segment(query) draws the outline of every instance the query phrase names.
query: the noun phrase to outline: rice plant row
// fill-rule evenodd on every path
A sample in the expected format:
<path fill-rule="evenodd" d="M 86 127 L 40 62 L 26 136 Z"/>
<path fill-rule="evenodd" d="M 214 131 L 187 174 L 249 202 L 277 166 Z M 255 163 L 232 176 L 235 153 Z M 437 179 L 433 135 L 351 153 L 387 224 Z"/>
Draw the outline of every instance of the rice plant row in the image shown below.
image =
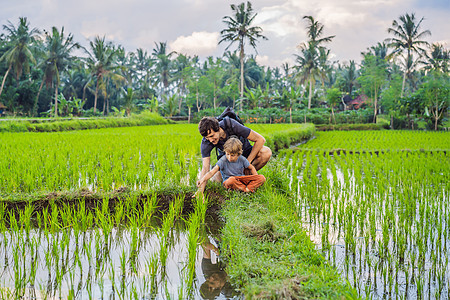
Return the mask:
<path fill-rule="evenodd" d="M 342 137 L 340 131 L 332 134 L 320 135 L 313 145 L 321 145 L 318 150 L 310 150 L 313 144 L 303 146 L 309 150 L 285 152 L 282 162 L 287 170 L 292 173 L 291 188 L 298 191 L 298 210 L 304 225 L 313 240 L 329 260 L 357 289 L 362 296 L 373 299 L 392 298 L 447 299 L 450 295 L 449 233 L 450 215 L 450 154 L 447 142 L 448 135 L 416 135 L 416 138 L 429 138 L 430 149 L 446 149 L 447 151 L 422 152 L 396 151 L 384 152 L 372 151 L 355 154 L 330 155 L 328 150 L 336 146 L 335 141 Z M 394 139 L 400 138 L 396 132 L 380 134 L 376 132 L 368 135 L 373 137 L 377 136 L 388 144 L 395 144 Z M 352 143 L 344 139 L 341 148 L 351 148 Z M 366 137 L 366 132 L 358 133 L 354 137 Z M 412 137 L 411 132 L 406 132 L 407 140 Z M 399 144 L 397 149 L 405 149 Z"/>
<path fill-rule="evenodd" d="M 200 164 L 199 154 L 201 137 L 195 124 L 185 124 L 183 125 L 165 125 L 141 127 L 105 129 L 54 133 L 0 133 L 0 197 L 12 194 L 64 191 L 83 189 L 94 191 L 111 191 L 124 186 L 137 190 L 155 189 L 162 185 L 194 185 Z M 277 130 L 282 131 L 296 126 L 287 124 L 259 125 L 257 129 L 263 135 Z"/>
<path fill-rule="evenodd" d="M 448 151 L 450 148 L 450 136 L 448 132 L 410 131 L 332 131 L 328 132 L 316 132 L 316 138 L 306 144 L 299 147 L 305 149 L 330 151 L 337 150 L 345 150 L 354 152 L 369 151 L 391 151 L 395 150 L 418 151 Z"/>

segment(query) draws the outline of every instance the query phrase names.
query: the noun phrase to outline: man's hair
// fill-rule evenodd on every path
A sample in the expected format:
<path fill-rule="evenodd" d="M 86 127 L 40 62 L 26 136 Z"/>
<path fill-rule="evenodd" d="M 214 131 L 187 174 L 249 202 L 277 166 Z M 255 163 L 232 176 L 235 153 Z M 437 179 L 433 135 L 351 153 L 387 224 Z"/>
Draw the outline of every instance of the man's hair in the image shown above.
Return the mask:
<path fill-rule="evenodd" d="M 200 294 L 203 299 L 215 299 L 220 295 L 221 289 L 217 288 L 215 289 L 210 287 L 210 283 L 207 281 L 205 281 L 200 287 Z"/>
<path fill-rule="evenodd" d="M 242 148 L 243 146 L 242 142 L 237 138 L 235 137 L 231 137 L 225 142 L 224 147 L 224 151 L 229 153 L 232 154 L 237 154 L 241 155 L 243 152 Z"/>
<path fill-rule="evenodd" d="M 205 137 L 212 132 L 209 131 L 213 130 L 215 132 L 219 131 L 220 125 L 219 127 L 219 122 L 216 118 L 212 117 L 204 117 L 200 120 L 199 125 L 199 131 L 202 136 Z"/>

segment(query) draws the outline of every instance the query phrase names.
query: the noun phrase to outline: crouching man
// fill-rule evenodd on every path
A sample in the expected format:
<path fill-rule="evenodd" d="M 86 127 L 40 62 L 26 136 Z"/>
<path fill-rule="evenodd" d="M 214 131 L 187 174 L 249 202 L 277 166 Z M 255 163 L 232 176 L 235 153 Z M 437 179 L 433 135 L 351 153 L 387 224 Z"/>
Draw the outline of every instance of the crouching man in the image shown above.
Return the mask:
<path fill-rule="evenodd" d="M 216 147 L 217 161 L 224 155 L 224 143 L 233 135 L 242 142 L 242 154 L 257 171 L 266 165 L 272 155 L 272 150 L 265 145 L 265 138 L 260 134 L 241 124 L 232 118 L 226 117 L 220 122 L 215 117 L 203 117 L 199 123 L 199 131 L 203 138 L 201 142 L 202 168 L 199 178 L 203 178 L 205 174 L 209 172 L 211 167 L 210 162 L 211 151 Z M 214 181 L 222 182 L 222 176 L 218 171 L 215 176 L 210 179 Z M 196 194 L 203 193 L 207 180 L 199 186 Z M 249 141 L 255 142 L 252 147 Z"/>

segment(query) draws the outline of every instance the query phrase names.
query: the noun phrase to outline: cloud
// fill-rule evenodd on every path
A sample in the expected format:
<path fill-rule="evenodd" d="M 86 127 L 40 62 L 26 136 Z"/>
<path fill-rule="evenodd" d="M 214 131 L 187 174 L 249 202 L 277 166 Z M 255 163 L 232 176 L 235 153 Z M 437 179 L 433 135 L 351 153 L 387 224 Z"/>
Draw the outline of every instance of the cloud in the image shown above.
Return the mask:
<path fill-rule="evenodd" d="M 7 3 L 0 12 L 0 25 L 7 24 L 8 19 L 15 25 L 21 15 L 27 17 L 32 27 L 49 30 L 53 25 L 58 28 L 65 27 L 65 31 L 73 33 L 76 41 L 88 47 L 87 39 L 92 40 L 96 35 L 103 36 L 117 44 L 124 46 L 127 51 L 134 51 L 139 47 L 151 52 L 157 42 L 168 42 L 169 49 L 192 56 L 197 55 L 202 59 L 208 56 L 221 56 L 228 43 L 216 45 L 220 37 L 219 32 L 225 28 L 222 17 L 233 15 L 229 5 L 234 2 L 219 0 L 179 0 L 159 1 L 137 0 L 81 0 L 77 1 L 65 0 L 26 0 L 10 1 L 2 0 Z M 254 12 L 258 14 L 253 24 L 262 27 L 263 33 L 269 40 L 258 39 L 257 53 L 247 43 L 245 52 L 250 55 L 255 53 L 261 56 L 260 61 L 272 66 L 285 61 L 292 61 L 295 54 L 299 54 L 296 46 L 307 40 L 306 29 L 307 23 L 302 16 L 309 15 L 324 25 L 323 36 L 336 36 L 327 46 L 340 62 L 351 60 L 361 60 L 361 52 L 390 36 L 387 32 L 393 20 L 406 13 L 415 13 L 418 18 L 424 17 L 421 30 L 429 29 L 433 35 L 425 39 L 431 43 L 436 41 L 445 42 L 449 47 L 448 20 L 450 0 L 435 0 L 431 1 L 415 0 L 260 0 L 253 3 Z M 229 50 L 233 51 L 238 47 L 235 43 Z"/>
<path fill-rule="evenodd" d="M 255 59 L 257 63 L 263 66 L 278 67 L 280 67 L 282 64 L 287 63 L 290 65 L 293 65 L 294 63 L 294 59 L 292 58 L 278 59 L 274 59 L 266 55 L 257 55 Z"/>
<path fill-rule="evenodd" d="M 97 18 L 92 20 L 83 21 L 82 24 L 81 33 L 85 38 L 90 39 L 96 36 L 101 36 L 105 35 L 108 40 L 112 40 L 116 41 L 123 40 L 124 36 L 123 32 L 118 24 L 112 21 L 105 17 L 101 18 Z"/>
<path fill-rule="evenodd" d="M 190 55 L 203 55 L 205 56 L 212 55 L 218 46 L 219 36 L 219 32 L 207 32 L 204 31 L 200 32 L 194 32 L 189 36 L 180 36 L 174 41 L 169 43 L 170 49 L 179 53 Z"/>

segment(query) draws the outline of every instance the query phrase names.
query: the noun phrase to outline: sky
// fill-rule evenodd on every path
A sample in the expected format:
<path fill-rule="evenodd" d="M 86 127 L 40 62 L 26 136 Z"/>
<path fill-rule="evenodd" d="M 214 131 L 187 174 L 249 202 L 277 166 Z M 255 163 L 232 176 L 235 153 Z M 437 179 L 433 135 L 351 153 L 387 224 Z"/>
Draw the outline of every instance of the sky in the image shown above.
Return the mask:
<path fill-rule="evenodd" d="M 66 33 L 73 33 L 75 41 L 88 48 L 89 42 L 97 36 L 103 37 L 123 46 L 128 51 L 135 51 L 139 48 L 146 49 L 150 54 L 156 43 L 166 42 L 170 50 L 192 56 L 197 55 L 202 60 L 209 56 L 220 57 L 229 43 L 218 44 L 220 37 L 220 31 L 226 28 L 222 17 L 232 15 L 231 4 L 239 4 L 239 1 L 219 0 L 51 0 L 0 0 L 0 32 L 4 33 L 3 26 L 10 22 L 17 26 L 19 17 L 27 17 L 31 26 L 43 30 L 50 30 L 53 25 L 59 28 L 64 27 Z M 431 31 L 432 35 L 425 39 L 431 43 L 439 42 L 450 49 L 450 0 L 253 0 L 252 5 L 257 15 L 252 25 L 260 26 L 268 40 L 260 40 L 257 44 L 257 52 L 246 44 L 246 53 L 255 55 L 258 62 L 264 66 L 279 67 L 284 63 L 295 64 L 295 54 L 299 54 L 298 46 L 307 40 L 306 29 L 307 23 L 303 16 L 311 16 L 325 26 L 323 36 L 336 36 L 327 46 L 331 51 L 332 60 L 346 64 L 350 60 L 360 61 L 362 51 L 390 37 L 386 30 L 392 25 L 392 21 L 407 13 L 415 13 L 417 20 L 424 18 L 420 29 Z M 237 43 L 228 48 L 232 51 L 236 50 Z"/>

